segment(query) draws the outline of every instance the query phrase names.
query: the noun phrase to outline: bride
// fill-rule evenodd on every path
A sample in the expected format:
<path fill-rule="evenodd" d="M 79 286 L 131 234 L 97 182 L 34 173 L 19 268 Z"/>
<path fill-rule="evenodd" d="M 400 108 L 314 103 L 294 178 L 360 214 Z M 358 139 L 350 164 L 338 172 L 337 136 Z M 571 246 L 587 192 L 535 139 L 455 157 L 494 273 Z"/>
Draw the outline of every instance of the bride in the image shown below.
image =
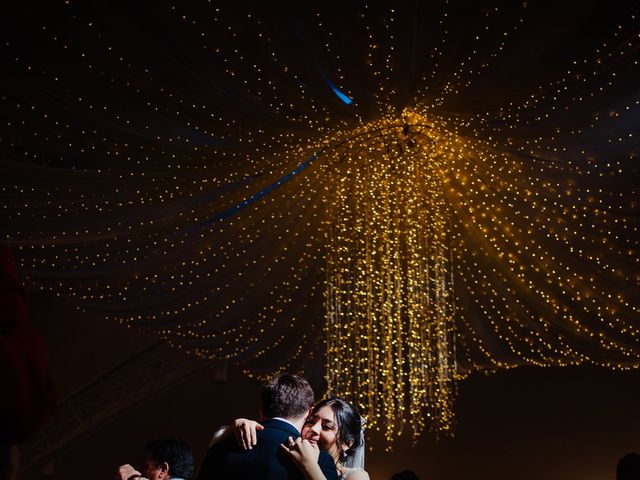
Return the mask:
<path fill-rule="evenodd" d="M 355 408 L 345 400 L 338 398 L 329 398 L 315 405 L 305 423 L 300 437 L 294 441 L 290 436 L 288 444 L 281 447 L 302 472 L 307 480 L 326 480 L 317 463 L 320 449 L 327 451 L 335 461 L 339 480 L 369 480 L 369 476 L 364 469 L 364 448 L 363 419 Z M 256 444 L 256 431 L 264 428 L 259 423 L 246 419 L 236 419 L 231 426 L 224 427 L 213 436 L 212 443 L 216 443 L 233 432 L 242 448 L 249 449 Z"/>

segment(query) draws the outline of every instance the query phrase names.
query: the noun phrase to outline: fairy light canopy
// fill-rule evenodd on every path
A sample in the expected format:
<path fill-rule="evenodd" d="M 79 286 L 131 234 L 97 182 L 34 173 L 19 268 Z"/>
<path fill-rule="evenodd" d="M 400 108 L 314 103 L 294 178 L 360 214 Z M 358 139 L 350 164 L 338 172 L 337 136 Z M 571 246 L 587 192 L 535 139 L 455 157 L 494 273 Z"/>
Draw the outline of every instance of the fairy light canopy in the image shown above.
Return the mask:
<path fill-rule="evenodd" d="M 640 366 L 638 165 L 640 6 L 635 2 L 346 2 L 118 2 L 55 1 L 38 6 L 14 5 L 3 29 L 1 166 L 1 241 L 15 246 L 27 285 L 61 296 L 75 305 L 136 328 L 150 330 L 194 354 L 239 362 L 255 375 L 299 369 L 314 358 L 325 358 L 331 388 L 356 400 L 372 417 L 387 415 L 389 439 L 406 423 L 443 430 L 451 429 L 455 382 L 470 372 L 517 367 L 590 364 L 631 370 Z"/>

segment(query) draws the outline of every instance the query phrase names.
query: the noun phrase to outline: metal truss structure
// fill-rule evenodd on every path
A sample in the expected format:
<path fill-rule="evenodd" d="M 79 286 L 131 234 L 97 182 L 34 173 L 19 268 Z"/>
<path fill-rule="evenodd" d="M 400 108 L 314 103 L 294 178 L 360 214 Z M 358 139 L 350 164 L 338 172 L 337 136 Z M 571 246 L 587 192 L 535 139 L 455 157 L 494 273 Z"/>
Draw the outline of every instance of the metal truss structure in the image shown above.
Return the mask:
<path fill-rule="evenodd" d="M 20 448 L 22 472 L 38 466 L 42 467 L 64 449 L 115 417 L 143 403 L 153 395 L 170 389 L 207 369 L 211 369 L 213 382 L 225 383 L 227 374 L 226 363 L 215 363 L 187 355 L 163 341 L 157 341 L 106 371 L 74 391 L 61 400 L 53 416 L 34 437 Z"/>

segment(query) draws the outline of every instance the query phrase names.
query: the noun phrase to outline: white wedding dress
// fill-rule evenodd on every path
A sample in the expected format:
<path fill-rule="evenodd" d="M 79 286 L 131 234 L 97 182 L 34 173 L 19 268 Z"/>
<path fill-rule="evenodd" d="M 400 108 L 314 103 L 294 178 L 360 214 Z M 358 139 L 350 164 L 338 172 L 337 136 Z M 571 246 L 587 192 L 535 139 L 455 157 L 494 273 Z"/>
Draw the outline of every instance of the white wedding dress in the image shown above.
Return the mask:
<path fill-rule="evenodd" d="M 364 438 L 363 436 L 360 446 L 355 450 L 353 455 L 347 458 L 343 465 L 341 469 L 341 475 L 339 476 L 339 480 L 347 480 L 353 472 L 364 471 L 364 455 L 365 451 Z"/>
<path fill-rule="evenodd" d="M 362 468 L 352 468 L 344 467 L 342 471 L 342 473 L 339 478 L 341 480 L 347 480 L 352 473 L 358 471 L 364 471 L 364 469 Z"/>

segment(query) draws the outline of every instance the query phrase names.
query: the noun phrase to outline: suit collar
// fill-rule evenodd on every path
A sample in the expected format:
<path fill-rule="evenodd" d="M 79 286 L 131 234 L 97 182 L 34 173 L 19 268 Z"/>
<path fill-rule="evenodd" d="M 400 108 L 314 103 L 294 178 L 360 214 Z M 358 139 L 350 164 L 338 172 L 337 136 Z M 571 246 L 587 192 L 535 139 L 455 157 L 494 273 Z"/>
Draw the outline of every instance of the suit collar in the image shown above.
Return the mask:
<path fill-rule="evenodd" d="M 285 418 L 279 417 L 274 417 L 273 420 L 277 420 L 282 421 L 289 424 L 290 425 L 298 431 L 299 431 L 297 426 L 292 423 L 292 422 Z"/>
<path fill-rule="evenodd" d="M 278 429 L 283 430 L 287 432 L 291 435 L 300 436 L 300 432 L 294 425 L 289 422 L 282 419 L 274 418 L 263 420 L 262 424 L 265 428 L 269 427 Z"/>

